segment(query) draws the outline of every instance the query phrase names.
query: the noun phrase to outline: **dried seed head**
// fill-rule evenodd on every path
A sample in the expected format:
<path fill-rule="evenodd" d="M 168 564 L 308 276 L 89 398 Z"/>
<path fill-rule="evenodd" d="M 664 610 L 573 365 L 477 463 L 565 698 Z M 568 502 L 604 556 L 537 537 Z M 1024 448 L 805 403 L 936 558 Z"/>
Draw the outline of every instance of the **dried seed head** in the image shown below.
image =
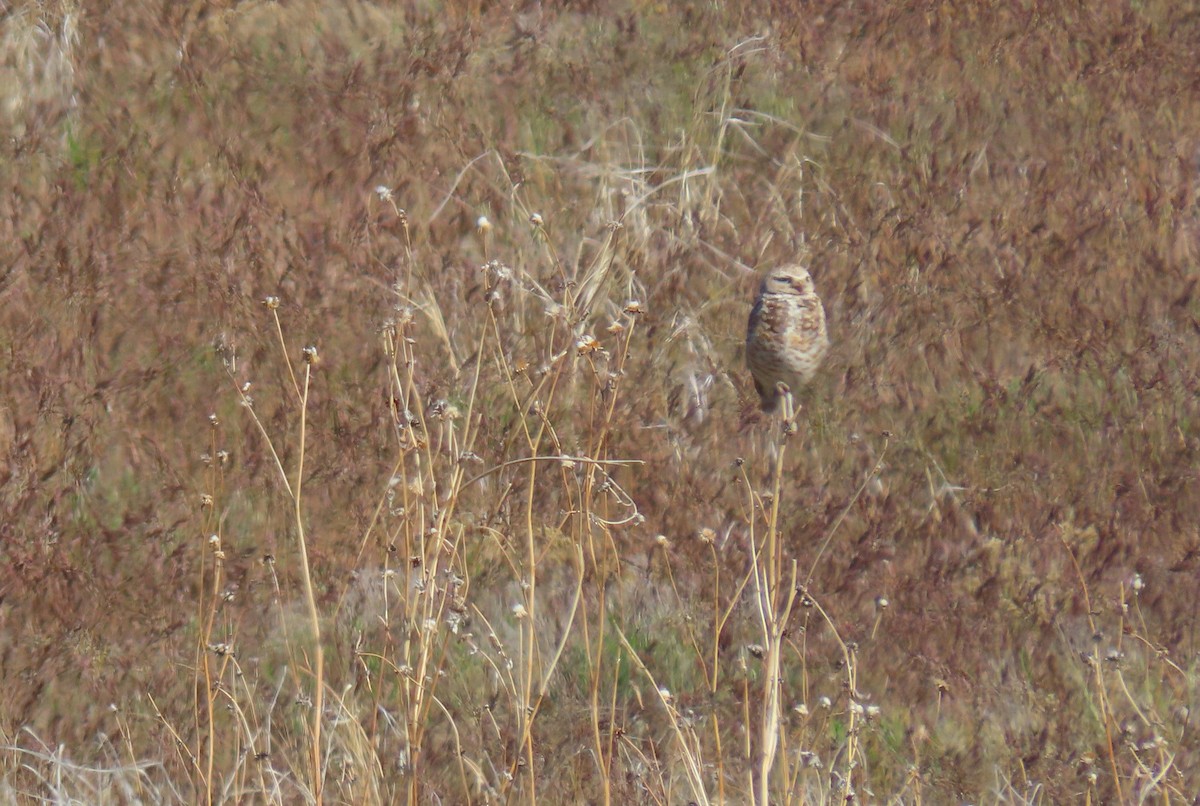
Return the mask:
<path fill-rule="evenodd" d="M 410 305 L 398 305 L 395 307 L 396 315 L 393 323 L 395 327 L 403 327 L 412 323 L 415 318 L 415 308 Z"/>
<path fill-rule="evenodd" d="M 629 315 L 634 316 L 642 314 L 644 310 L 639 300 L 631 299 L 624 306 L 623 312 Z"/>
<path fill-rule="evenodd" d="M 388 187 L 384 185 L 379 185 L 375 187 L 374 191 L 381 201 L 391 201 L 393 197 L 392 190 Z"/>
<path fill-rule="evenodd" d="M 320 359 L 316 346 L 307 346 L 302 350 L 303 359 L 305 363 L 311 366 L 315 366 L 320 363 Z"/>
<path fill-rule="evenodd" d="M 665 550 L 671 549 L 671 542 L 664 534 L 658 534 L 655 538 L 655 544 Z"/>
<path fill-rule="evenodd" d="M 452 420 L 460 419 L 462 415 L 461 411 L 456 404 L 450 403 L 445 410 L 445 419 Z"/>
<path fill-rule="evenodd" d="M 513 275 L 513 269 L 501 261 L 492 259 L 481 267 L 482 272 L 493 274 L 498 281 L 503 281 L 510 280 Z"/>
<path fill-rule="evenodd" d="M 890 602 L 887 598 L 883 596 L 878 596 L 875 601 L 876 607 L 880 609 L 885 609 L 889 606 Z"/>
<path fill-rule="evenodd" d="M 272 295 L 270 295 L 264 298 L 263 303 L 268 309 L 273 310 L 278 309 L 280 302 L 279 297 Z"/>
<path fill-rule="evenodd" d="M 476 219 L 476 231 L 481 235 L 489 233 L 492 229 L 492 225 L 488 218 L 483 214 Z"/>
<path fill-rule="evenodd" d="M 535 227 L 540 228 L 544 226 L 544 220 L 541 214 L 535 212 L 530 215 L 529 222 Z"/>
<path fill-rule="evenodd" d="M 511 606 L 511 611 L 514 617 L 518 620 L 524 619 L 528 614 L 528 613 L 524 605 L 520 603 L 517 603 Z"/>
<path fill-rule="evenodd" d="M 714 545 L 716 538 L 716 531 L 709 527 L 704 527 L 699 530 L 698 535 L 701 542 L 707 545 Z"/>
<path fill-rule="evenodd" d="M 215 413 L 211 413 L 207 416 L 211 426 L 215 427 L 219 426 L 219 418 Z"/>
<path fill-rule="evenodd" d="M 214 502 L 213 496 L 209 494 L 205 493 L 200 496 L 200 503 L 202 507 L 207 508 L 212 507 Z"/>
<path fill-rule="evenodd" d="M 1131 583 L 1131 586 L 1135 594 L 1139 594 L 1144 589 L 1145 585 L 1144 580 L 1140 573 L 1135 573 Z"/>
<path fill-rule="evenodd" d="M 1166 745 L 1166 740 L 1160 735 L 1156 733 L 1148 739 L 1145 740 L 1139 744 L 1139 749 L 1144 752 L 1158 749 Z"/>
<path fill-rule="evenodd" d="M 578 355 L 586 355 L 597 351 L 601 349 L 601 344 L 594 337 L 589 334 L 585 334 L 578 339 L 576 343 L 576 350 Z"/>

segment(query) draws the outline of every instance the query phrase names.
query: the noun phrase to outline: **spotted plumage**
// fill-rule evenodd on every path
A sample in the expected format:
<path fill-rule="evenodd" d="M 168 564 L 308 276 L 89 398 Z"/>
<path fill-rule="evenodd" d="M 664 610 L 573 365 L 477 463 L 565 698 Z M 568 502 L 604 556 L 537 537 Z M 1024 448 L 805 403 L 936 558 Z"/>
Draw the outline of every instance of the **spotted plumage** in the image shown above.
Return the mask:
<path fill-rule="evenodd" d="M 747 364 L 754 378 L 755 386 L 760 396 L 762 409 L 768 413 L 776 410 L 781 399 L 777 384 L 782 382 L 794 393 L 799 391 L 814 375 L 829 347 L 824 309 L 808 271 L 798 264 L 770 271 L 764 278 L 749 318 L 746 342 Z"/>

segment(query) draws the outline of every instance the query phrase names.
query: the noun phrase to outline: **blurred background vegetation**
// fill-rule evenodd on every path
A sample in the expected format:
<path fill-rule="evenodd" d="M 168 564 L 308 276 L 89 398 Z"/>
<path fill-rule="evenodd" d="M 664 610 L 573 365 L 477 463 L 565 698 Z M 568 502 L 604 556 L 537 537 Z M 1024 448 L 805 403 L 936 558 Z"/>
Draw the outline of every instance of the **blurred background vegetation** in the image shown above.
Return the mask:
<path fill-rule="evenodd" d="M 750 801 L 764 701 L 751 573 L 779 426 L 757 415 L 743 359 L 745 319 L 761 269 L 800 257 L 825 301 L 834 349 L 803 403 L 778 490 L 782 549 L 809 579 L 785 637 L 780 802 L 866 801 L 1187 802 L 1200 787 L 1200 752 L 1193 727 L 1200 590 L 1198 186 L 1200 175 L 1200 15 L 1178 3 L 648 3 L 115 3 L 51 0 L 6 4 L 0 24 L 0 229 L 0 737 L 5 797 L 131 801 L 411 801 L 688 802 L 680 758 L 700 760 L 705 798 Z M 314 681 L 328 693 L 321 785 L 306 766 Z M 323 673 L 305 647 L 308 598 L 320 614 Z M 436 672 L 436 704 L 411 689 L 415 656 Z M 300 430 L 304 346 L 318 349 Z M 304 449 L 301 515 L 278 470 L 293 481 Z M 297 524 L 305 531 L 313 594 L 305 596 Z M 417 617 L 437 590 L 436 616 Z"/>

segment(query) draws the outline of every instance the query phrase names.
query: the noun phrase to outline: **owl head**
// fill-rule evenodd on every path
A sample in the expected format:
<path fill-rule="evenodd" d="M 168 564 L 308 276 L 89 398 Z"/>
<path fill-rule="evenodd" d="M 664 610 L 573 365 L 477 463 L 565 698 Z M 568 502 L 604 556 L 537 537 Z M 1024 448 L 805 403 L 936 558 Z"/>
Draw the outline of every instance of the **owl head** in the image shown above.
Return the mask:
<path fill-rule="evenodd" d="M 815 290 L 811 276 L 807 269 L 799 265 L 793 265 L 774 269 L 766 275 L 762 283 L 761 293 L 774 294 L 813 294 Z"/>

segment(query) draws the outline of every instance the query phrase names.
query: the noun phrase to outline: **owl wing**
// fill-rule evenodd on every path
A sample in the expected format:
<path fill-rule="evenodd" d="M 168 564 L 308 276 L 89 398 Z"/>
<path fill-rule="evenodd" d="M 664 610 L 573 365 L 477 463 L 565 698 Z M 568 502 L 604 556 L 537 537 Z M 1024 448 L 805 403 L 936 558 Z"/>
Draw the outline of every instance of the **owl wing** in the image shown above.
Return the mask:
<path fill-rule="evenodd" d="M 759 326 L 763 310 L 763 298 L 760 294 L 756 299 L 750 313 L 748 321 L 746 339 L 749 346 Z"/>

